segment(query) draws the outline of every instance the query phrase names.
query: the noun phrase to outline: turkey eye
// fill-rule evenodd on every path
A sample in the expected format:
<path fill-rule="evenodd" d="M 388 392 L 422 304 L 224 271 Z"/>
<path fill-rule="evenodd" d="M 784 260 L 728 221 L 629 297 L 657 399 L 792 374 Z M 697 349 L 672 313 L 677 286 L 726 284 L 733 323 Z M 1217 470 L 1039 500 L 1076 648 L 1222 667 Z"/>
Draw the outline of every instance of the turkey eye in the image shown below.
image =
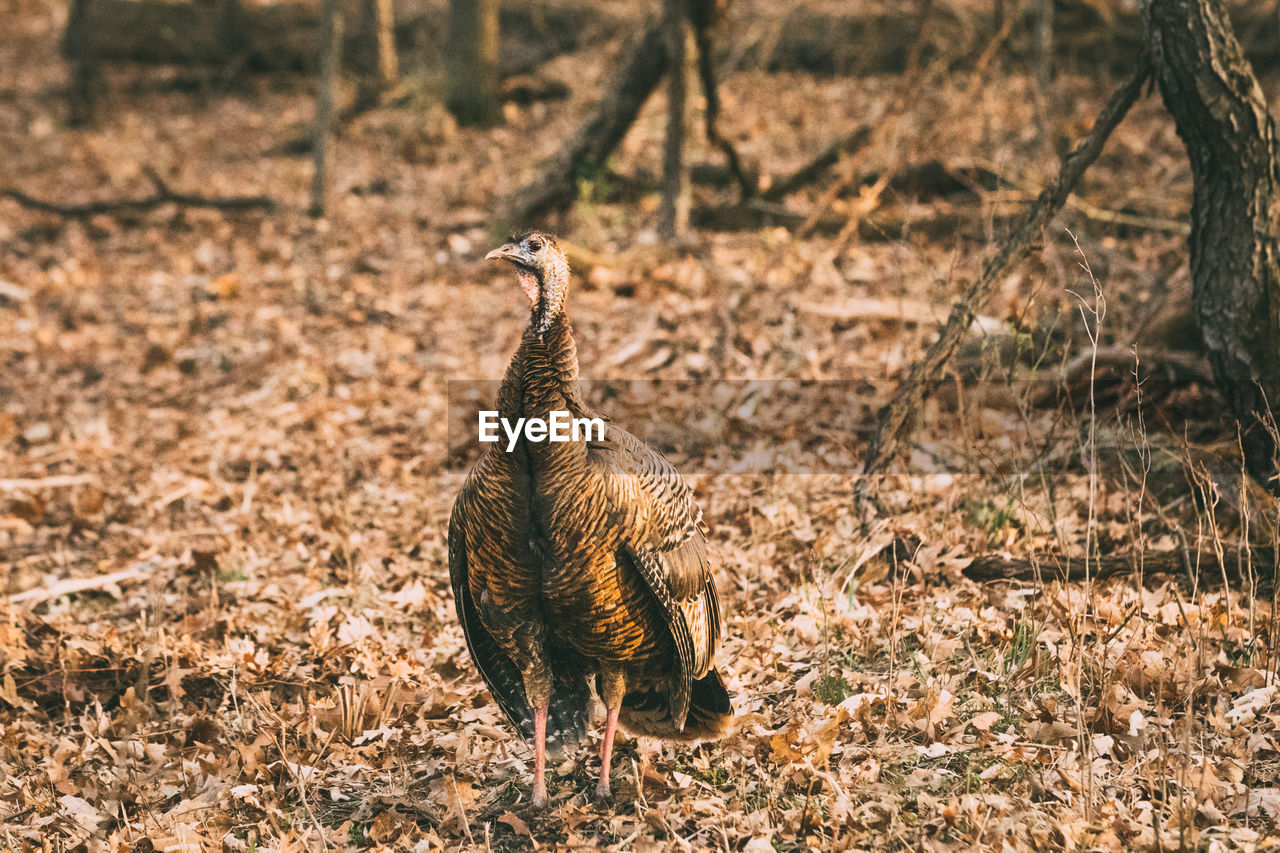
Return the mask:
<path fill-rule="evenodd" d="M 531 252 L 537 252 L 541 250 L 543 246 L 541 241 L 535 238 L 529 240 L 527 244 L 528 248 Z"/>

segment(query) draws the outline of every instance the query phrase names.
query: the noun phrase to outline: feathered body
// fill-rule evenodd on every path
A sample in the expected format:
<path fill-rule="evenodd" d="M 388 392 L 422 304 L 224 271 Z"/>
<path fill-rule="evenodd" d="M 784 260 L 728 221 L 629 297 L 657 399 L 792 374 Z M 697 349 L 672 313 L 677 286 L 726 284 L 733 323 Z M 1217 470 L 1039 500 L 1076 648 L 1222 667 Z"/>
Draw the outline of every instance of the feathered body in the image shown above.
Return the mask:
<path fill-rule="evenodd" d="M 534 739 L 537 760 L 534 799 L 542 802 L 542 734 L 553 753 L 577 745 L 585 735 L 589 714 L 590 680 L 608 711 L 599 794 L 608 794 L 608 765 L 615 723 L 637 734 L 680 740 L 712 739 L 723 734 L 733 709 L 714 662 L 720 630 L 720 614 L 699 510 L 686 483 L 665 458 L 617 426 L 607 422 L 603 441 L 529 442 L 522 437 L 510 452 L 495 444 L 472 469 L 455 504 L 449 534 L 450 569 L 456 604 L 472 657 L 499 705 L 523 734 Z M 544 418 L 557 411 L 593 418 L 579 394 L 577 353 L 564 304 L 568 267 L 552 238 L 532 232 L 490 254 L 512 261 L 532 306 L 531 320 L 501 386 L 497 408 L 502 419 Z"/>

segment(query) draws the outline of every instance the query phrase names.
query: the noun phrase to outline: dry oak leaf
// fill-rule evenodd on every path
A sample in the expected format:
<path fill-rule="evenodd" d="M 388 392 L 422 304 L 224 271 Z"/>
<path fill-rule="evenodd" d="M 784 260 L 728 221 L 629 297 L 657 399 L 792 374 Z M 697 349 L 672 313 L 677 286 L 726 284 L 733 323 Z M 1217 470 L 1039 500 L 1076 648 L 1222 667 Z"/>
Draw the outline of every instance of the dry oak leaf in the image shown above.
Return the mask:
<path fill-rule="evenodd" d="M 931 685 L 925 694 L 908 712 L 908 716 L 916 727 L 932 736 L 936 730 L 936 726 L 943 721 L 955 715 L 954 704 L 954 695 L 945 689 L 940 689 Z"/>
<path fill-rule="evenodd" d="M 999 712 L 991 711 L 979 713 L 972 718 L 967 723 L 980 732 L 988 732 L 992 726 L 1003 717 Z"/>
<path fill-rule="evenodd" d="M 813 728 L 800 722 L 788 727 L 783 731 L 775 733 L 770 739 L 770 745 L 774 758 L 781 763 L 790 763 L 794 761 L 808 759 L 815 767 L 824 765 L 833 750 L 841 724 L 849 718 L 847 712 L 838 709 L 837 714 L 819 727 Z"/>
<path fill-rule="evenodd" d="M 239 278 L 233 273 L 229 273 L 221 276 L 211 282 L 208 288 L 210 294 L 219 299 L 227 299 L 237 297 L 241 290 L 241 283 Z"/>
<path fill-rule="evenodd" d="M 527 823 L 517 815 L 511 811 L 507 811 L 497 818 L 497 822 L 505 824 L 510 827 L 516 836 L 529 836 L 532 840 L 532 833 Z"/>
<path fill-rule="evenodd" d="M 474 803 L 478 796 L 471 782 L 458 780 L 453 776 L 449 776 L 440 781 L 447 806 L 447 811 L 441 822 L 442 827 L 453 827 L 459 832 L 464 831 L 468 823 L 467 808 Z"/>
<path fill-rule="evenodd" d="M 414 824 L 394 809 L 389 809 L 382 812 L 371 824 L 368 831 L 368 838 L 379 844 L 386 844 L 399 838 L 405 829 Z"/>
<path fill-rule="evenodd" d="M 160 853 L 201 853 L 213 846 L 212 840 L 205 837 L 198 832 L 193 824 L 181 822 L 173 825 L 169 830 L 170 834 L 165 836 L 150 838 L 153 848 Z"/>
<path fill-rule="evenodd" d="M 1255 788 L 1233 798 L 1229 808 L 1230 813 L 1234 815 L 1245 815 L 1253 817 L 1263 814 L 1272 820 L 1280 819 L 1280 788 Z"/>
<path fill-rule="evenodd" d="M 78 825 L 87 830 L 94 830 L 102 820 L 107 817 L 87 801 L 79 797 L 71 795 L 65 795 L 59 798 L 59 802 L 64 812 Z"/>
<path fill-rule="evenodd" d="M 1074 737 L 1078 734 L 1077 727 L 1073 724 L 1061 721 L 1044 722 L 1035 721 L 1027 725 L 1025 732 L 1025 736 L 1028 740 L 1040 743 L 1051 744 Z"/>

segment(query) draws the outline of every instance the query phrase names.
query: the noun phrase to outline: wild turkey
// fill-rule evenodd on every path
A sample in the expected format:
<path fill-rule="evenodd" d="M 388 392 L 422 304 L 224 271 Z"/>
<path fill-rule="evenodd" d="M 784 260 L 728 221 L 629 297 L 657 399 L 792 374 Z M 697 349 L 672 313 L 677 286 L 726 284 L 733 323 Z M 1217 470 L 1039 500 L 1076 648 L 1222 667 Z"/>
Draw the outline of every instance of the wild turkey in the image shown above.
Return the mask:
<path fill-rule="evenodd" d="M 449 528 L 449 561 L 455 602 L 471 656 L 499 706 L 522 735 L 535 741 L 534 806 L 546 804 L 544 769 L 546 748 L 555 756 L 579 744 L 587 732 L 591 681 L 607 710 L 597 797 L 609 797 L 609 772 L 616 725 L 640 735 L 690 742 L 721 737 L 733 713 L 729 695 L 713 663 L 720 631 L 720 613 L 698 507 L 687 484 L 665 458 L 616 425 L 606 423 L 603 439 L 535 443 L 522 436 L 509 453 L 504 443 L 493 445 L 471 470 L 456 501 Z M 548 418 L 552 411 L 568 411 L 573 418 L 594 417 L 580 397 L 576 349 L 565 305 L 570 273 L 564 252 L 551 236 L 530 231 L 485 256 L 510 262 L 531 305 L 531 319 L 499 390 L 497 406 L 501 419 Z"/>

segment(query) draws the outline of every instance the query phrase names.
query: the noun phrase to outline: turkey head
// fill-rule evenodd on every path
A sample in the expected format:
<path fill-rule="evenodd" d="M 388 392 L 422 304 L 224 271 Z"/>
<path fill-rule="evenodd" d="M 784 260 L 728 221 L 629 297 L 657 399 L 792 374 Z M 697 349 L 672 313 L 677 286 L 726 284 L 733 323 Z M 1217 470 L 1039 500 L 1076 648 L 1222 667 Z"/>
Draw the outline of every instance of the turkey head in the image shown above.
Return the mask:
<path fill-rule="evenodd" d="M 569 267 L 563 251 L 552 236 L 535 231 L 512 238 L 502 246 L 485 255 L 486 260 L 507 260 L 515 269 L 518 282 L 530 302 L 535 328 L 543 334 L 563 311 L 568 289 Z"/>

